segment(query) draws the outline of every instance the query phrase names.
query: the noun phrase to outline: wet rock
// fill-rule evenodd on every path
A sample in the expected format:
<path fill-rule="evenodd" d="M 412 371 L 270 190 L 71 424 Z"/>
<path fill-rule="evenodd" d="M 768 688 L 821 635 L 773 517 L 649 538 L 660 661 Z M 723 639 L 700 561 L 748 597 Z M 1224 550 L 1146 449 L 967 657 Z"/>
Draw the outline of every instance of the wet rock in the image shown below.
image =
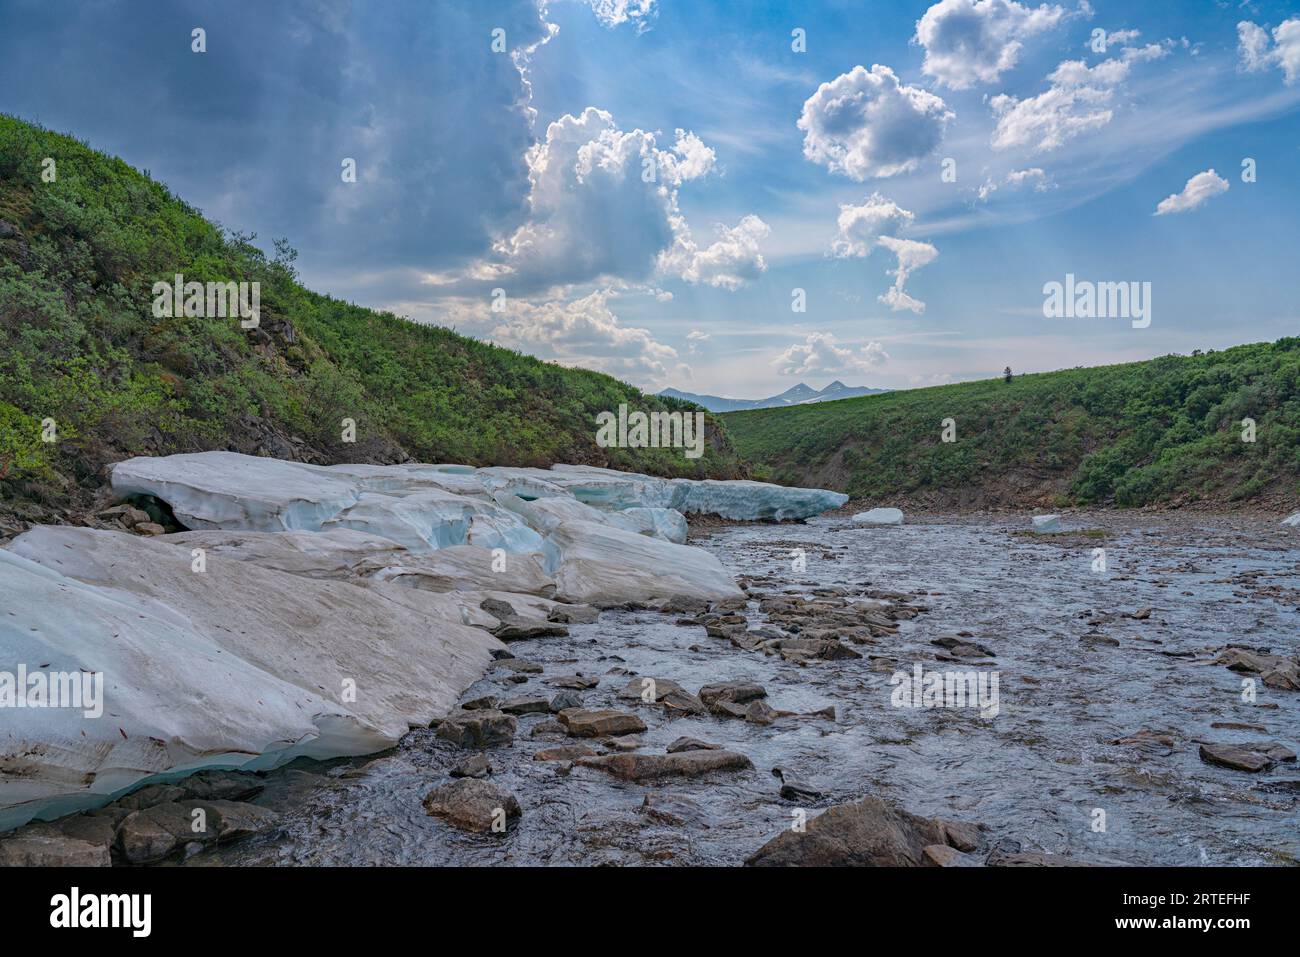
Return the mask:
<path fill-rule="evenodd" d="M 676 739 L 665 748 L 667 754 L 698 750 L 719 750 L 720 746 L 694 738 L 684 736 Z"/>
<path fill-rule="evenodd" d="M 684 689 L 676 682 L 665 678 L 643 677 L 632 678 L 627 686 L 618 692 L 618 697 L 627 700 L 642 700 L 648 703 L 660 701 L 663 697 L 672 692 L 684 693 Z"/>
<path fill-rule="evenodd" d="M 1021 851 L 1009 853 L 995 851 L 986 860 L 985 865 L 995 867 L 1091 867 L 1095 865 L 1071 857 L 1046 853 Z"/>
<path fill-rule="evenodd" d="M 1266 686 L 1278 690 L 1300 690 L 1300 661 L 1279 655 L 1237 647 L 1228 647 L 1217 657 L 1216 662 L 1238 672 L 1252 674 L 1260 674 L 1262 683 Z"/>
<path fill-rule="evenodd" d="M 479 753 L 464 759 L 452 768 L 450 772 L 451 776 L 459 778 L 485 778 L 491 774 L 492 768 L 488 758 L 485 754 Z"/>
<path fill-rule="evenodd" d="M 1203 762 L 1231 769 L 1255 773 L 1269 769 L 1277 763 L 1277 759 L 1265 752 L 1247 746 L 1224 743 L 1205 743 L 1199 746 L 1199 756 Z"/>
<path fill-rule="evenodd" d="M 535 713 L 548 713 L 551 709 L 549 700 L 544 697 L 525 696 L 508 699 L 501 702 L 499 710 L 507 714 L 521 715 Z"/>
<path fill-rule="evenodd" d="M 803 782 L 780 766 L 771 768 L 773 775 L 781 781 L 780 795 L 783 799 L 793 801 L 814 801 L 823 797 L 823 793 Z"/>
<path fill-rule="evenodd" d="M 765 697 L 767 693 L 764 687 L 751 681 L 739 680 L 706 685 L 699 690 L 697 696 L 704 705 L 711 708 L 715 703 L 723 701 L 738 704 Z"/>
<path fill-rule="evenodd" d="M 477 833 L 502 832 L 522 816 L 522 809 L 516 797 L 506 789 L 492 782 L 470 778 L 466 778 L 436 788 L 423 799 L 423 806 L 428 814 L 442 818 L 455 827 Z"/>
<path fill-rule="evenodd" d="M 255 773 L 235 770 L 204 770 L 184 779 L 179 783 L 189 799 L 204 800 L 246 801 L 255 797 L 264 790 L 264 780 Z"/>
<path fill-rule="evenodd" d="M 1132 734 L 1115 739 L 1111 743 L 1117 745 L 1129 745 L 1138 747 L 1144 750 L 1153 750 L 1158 748 L 1171 749 L 1175 747 L 1175 738 L 1170 734 L 1149 729 L 1142 729 Z"/>
<path fill-rule="evenodd" d="M 25 829 L 0 840 L 0 867 L 107 867 L 112 864 L 108 845 L 79 839 L 48 830 Z"/>
<path fill-rule="evenodd" d="M 141 522 L 136 524 L 132 527 L 132 531 L 140 535 L 159 536 L 167 534 L 166 529 L 161 525 L 154 522 Z"/>
<path fill-rule="evenodd" d="M 507 746 L 511 744 L 517 729 L 517 719 L 498 710 L 482 709 L 452 715 L 442 720 L 437 727 L 437 737 L 451 742 L 460 748 L 477 749 Z"/>
<path fill-rule="evenodd" d="M 1258 732 L 1263 733 L 1267 733 L 1267 728 L 1263 726 L 1249 723 L 1230 721 L 1224 721 L 1220 722 L 1212 722 L 1210 726 L 1212 729 L 1241 730 Z"/>
<path fill-rule="evenodd" d="M 667 754 L 628 753 L 585 758 L 575 762 L 580 766 L 598 769 L 624 780 L 643 781 L 674 777 L 694 777 L 717 771 L 738 771 L 752 768 L 752 763 L 744 755 L 720 749 L 716 750 L 698 750 Z"/>
<path fill-rule="evenodd" d="M 462 703 L 460 707 L 464 710 L 495 710 L 499 708 L 500 700 L 496 695 L 485 695 Z"/>
<path fill-rule="evenodd" d="M 164 859 L 191 842 L 206 844 L 222 839 L 234 839 L 264 830 L 278 823 L 278 815 L 269 809 L 245 803 L 216 800 L 212 801 L 184 801 L 159 804 L 133 813 L 124 820 L 117 831 L 117 847 L 126 860 L 135 864 L 148 863 Z"/>
<path fill-rule="evenodd" d="M 543 672 L 543 667 L 537 663 L 517 658 L 496 660 L 492 665 L 493 671 L 505 671 L 523 675 L 530 674 L 539 674 Z"/>
<path fill-rule="evenodd" d="M 493 635 L 503 641 L 514 641 L 541 637 L 566 636 L 570 633 L 564 625 L 541 619 L 527 618 L 520 616 L 511 616 L 490 631 Z"/>
<path fill-rule="evenodd" d="M 1089 632 L 1079 638 L 1079 643 L 1097 646 L 1109 646 L 1118 647 L 1121 643 L 1116 639 L 1097 632 Z"/>
<path fill-rule="evenodd" d="M 586 690 L 596 687 L 599 683 L 599 678 L 594 676 L 571 675 L 569 676 L 560 676 L 547 679 L 546 684 L 556 687 L 573 690 Z"/>
<path fill-rule="evenodd" d="M 658 605 L 658 610 L 663 614 L 697 615 L 704 613 L 709 609 L 709 602 L 705 599 L 692 596 L 681 595 L 668 598 Z"/>
<path fill-rule="evenodd" d="M 595 756 L 598 752 L 586 745 L 578 744 L 547 748 L 541 749 L 534 754 L 533 760 L 542 762 L 563 761 L 573 761 L 583 757 Z"/>
<path fill-rule="evenodd" d="M 608 738 L 605 743 L 610 751 L 625 752 L 635 751 L 641 747 L 642 741 L 638 738 L 631 735 L 626 735 Z"/>
<path fill-rule="evenodd" d="M 555 735 L 567 735 L 567 726 L 556 720 L 548 720 L 539 723 L 532 728 L 529 734 L 534 738 Z"/>
<path fill-rule="evenodd" d="M 559 721 L 565 725 L 570 735 L 581 737 L 591 737 L 645 732 L 646 726 L 643 721 L 635 715 L 615 710 L 592 710 L 579 708 L 562 710 L 558 715 Z"/>
<path fill-rule="evenodd" d="M 673 827 L 693 824 L 707 828 L 704 812 L 696 802 L 686 797 L 658 792 L 648 792 L 637 812 L 656 823 Z"/>
<path fill-rule="evenodd" d="M 947 649 L 956 657 L 979 657 L 996 658 L 996 653 L 988 647 L 963 637 L 949 636 L 943 636 L 929 642 L 933 645 Z"/>
<path fill-rule="evenodd" d="M 587 605 L 571 605 L 557 604 L 548 611 L 548 621 L 563 624 L 586 624 L 593 623 L 598 620 L 600 612 L 597 608 Z"/>
<path fill-rule="evenodd" d="M 134 811 L 146 809 L 158 805 L 185 799 L 188 795 L 185 789 L 175 784 L 160 784 L 146 786 L 120 798 L 114 803 L 120 807 Z"/>
<path fill-rule="evenodd" d="M 947 843 L 942 827 L 936 822 L 893 807 L 877 797 L 868 797 L 859 802 L 834 806 L 807 822 L 804 832 L 786 831 L 767 843 L 745 861 L 747 866 L 922 866 L 928 863 L 924 851 L 927 846 Z"/>
<path fill-rule="evenodd" d="M 926 863 L 940 867 L 981 867 L 985 865 L 978 858 L 947 845 L 928 845 L 922 850 Z"/>
<path fill-rule="evenodd" d="M 1130 617 L 1136 620 L 1146 620 L 1150 618 L 1153 612 L 1153 608 L 1147 607 L 1131 613 Z"/>
<path fill-rule="evenodd" d="M 569 709 L 581 708 L 584 700 L 580 694 L 572 690 L 562 690 L 549 701 L 549 710 L 554 713 Z"/>
<path fill-rule="evenodd" d="M 962 852 L 971 852 L 976 850 L 982 843 L 979 824 L 936 818 L 936 821 L 942 829 L 948 845 Z"/>

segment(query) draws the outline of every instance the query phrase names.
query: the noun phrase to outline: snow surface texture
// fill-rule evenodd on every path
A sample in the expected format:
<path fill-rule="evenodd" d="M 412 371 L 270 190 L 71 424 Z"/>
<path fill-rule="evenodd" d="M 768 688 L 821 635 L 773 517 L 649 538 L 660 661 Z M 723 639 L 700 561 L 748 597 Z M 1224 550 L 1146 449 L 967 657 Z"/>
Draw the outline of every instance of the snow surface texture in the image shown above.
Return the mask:
<path fill-rule="evenodd" d="M 78 527 L 36 527 L 0 549 L 1 669 L 104 674 L 103 714 L 89 718 L 81 708 L 6 708 L 0 745 L 0 829 L 97 805 L 144 781 L 163 780 L 206 767 L 266 768 L 301 755 L 324 757 L 369 753 L 393 746 L 407 730 L 445 714 L 503 645 L 486 630 L 499 622 L 480 607 L 486 597 L 506 601 L 523 617 L 544 618 L 557 601 L 608 605 L 689 596 L 713 600 L 743 597 L 729 574 L 711 553 L 686 545 L 685 511 L 716 513 L 730 519 L 805 518 L 844 503 L 843 494 L 746 482 L 671 480 L 589 467 L 475 469 L 460 465 L 316 466 L 222 452 L 131 459 L 114 467 L 111 484 L 120 497 L 145 493 L 165 501 L 188 531 L 154 538 Z"/>

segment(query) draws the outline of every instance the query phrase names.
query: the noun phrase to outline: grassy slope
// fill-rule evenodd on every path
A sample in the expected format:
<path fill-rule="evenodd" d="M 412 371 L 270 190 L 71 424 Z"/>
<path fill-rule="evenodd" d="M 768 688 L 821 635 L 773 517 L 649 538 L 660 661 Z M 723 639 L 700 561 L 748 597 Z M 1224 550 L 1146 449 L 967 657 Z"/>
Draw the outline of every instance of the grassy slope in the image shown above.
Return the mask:
<path fill-rule="evenodd" d="M 9 512 L 36 519 L 60 518 L 88 503 L 107 463 L 127 456 L 227 448 L 317 462 L 418 460 L 521 465 L 580 462 L 668 475 L 734 477 L 745 472 L 725 434 L 710 417 L 709 449 L 698 461 L 667 450 L 602 450 L 595 445 L 595 415 L 624 401 L 644 410 L 690 408 L 686 404 L 647 395 L 609 376 L 560 366 L 310 292 L 297 283 L 287 244 L 270 260 L 245 237 L 225 233 L 144 174 L 73 139 L 0 114 L 0 498 Z M 261 328 L 240 330 L 237 319 L 155 319 L 151 310 L 151 284 L 181 272 L 187 281 L 261 281 Z M 341 419 L 357 421 L 357 443 L 341 443 Z M 41 181 L 44 157 L 57 160 L 57 181 Z M 41 441 L 42 419 L 57 424 L 58 443 Z"/>
<path fill-rule="evenodd" d="M 884 501 L 893 497 L 935 504 L 1180 504 L 1192 501 L 1294 503 L 1300 478 L 1300 337 L 1189 356 L 1168 356 L 1144 362 L 1032 375 L 897 392 L 800 407 L 728 413 L 722 417 L 739 452 L 786 484 L 825 484 L 861 498 Z M 957 442 L 941 443 L 941 419 L 956 420 Z M 1256 420 L 1257 442 L 1241 442 L 1241 420 Z"/>

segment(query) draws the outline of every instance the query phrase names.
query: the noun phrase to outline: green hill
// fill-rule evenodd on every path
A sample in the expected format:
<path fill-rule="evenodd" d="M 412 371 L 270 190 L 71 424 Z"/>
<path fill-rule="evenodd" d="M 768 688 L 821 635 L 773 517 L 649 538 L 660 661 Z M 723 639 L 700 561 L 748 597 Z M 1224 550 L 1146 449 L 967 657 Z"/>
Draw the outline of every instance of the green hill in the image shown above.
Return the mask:
<path fill-rule="evenodd" d="M 270 259 L 246 236 L 225 232 L 149 177 L 70 138 L 0 113 L 0 511 L 33 521 L 68 517 L 87 504 L 102 482 L 104 464 L 133 455 L 223 449 L 322 463 L 419 461 L 542 466 L 562 461 L 689 477 L 738 477 L 745 471 L 715 419 L 708 418 L 706 455 L 690 461 L 678 451 L 601 449 L 595 444 L 596 414 L 625 402 L 645 411 L 694 408 L 674 400 L 648 395 L 607 375 L 563 367 L 309 291 L 296 282 L 293 251 L 281 240 Z M 236 318 L 154 318 L 152 286 L 177 274 L 196 282 L 256 281 L 261 283 L 260 326 L 243 330 Z M 344 418 L 355 421 L 355 443 L 342 442 Z M 52 183 L 42 177 L 46 156 L 57 163 Z"/>
<path fill-rule="evenodd" d="M 1167 356 L 1148 361 L 910 390 L 799 407 L 726 413 L 722 417 L 738 451 L 781 483 L 833 487 L 857 498 L 886 502 L 892 499 L 935 505 L 1185 504 L 1189 502 L 1295 504 L 1300 480 L 1300 337 L 1189 356 Z M 942 420 L 955 421 L 956 441 L 941 442 Z M 1256 442 L 1242 442 L 1243 418 L 1254 419 Z"/>

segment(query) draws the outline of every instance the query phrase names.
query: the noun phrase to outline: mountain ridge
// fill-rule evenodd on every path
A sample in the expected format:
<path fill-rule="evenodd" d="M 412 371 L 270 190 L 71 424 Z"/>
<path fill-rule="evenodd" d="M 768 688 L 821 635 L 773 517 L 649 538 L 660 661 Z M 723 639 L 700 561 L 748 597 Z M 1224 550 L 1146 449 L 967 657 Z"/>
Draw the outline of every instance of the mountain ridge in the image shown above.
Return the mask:
<path fill-rule="evenodd" d="M 657 395 L 689 402 L 699 405 L 708 411 L 718 413 L 756 409 L 786 407 L 882 393 L 890 390 L 872 388 L 863 386 L 851 387 L 839 380 L 835 380 L 819 391 L 801 382 L 782 393 L 762 399 L 735 399 L 712 395 L 691 393 L 671 388 L 661 390 Z"/>

